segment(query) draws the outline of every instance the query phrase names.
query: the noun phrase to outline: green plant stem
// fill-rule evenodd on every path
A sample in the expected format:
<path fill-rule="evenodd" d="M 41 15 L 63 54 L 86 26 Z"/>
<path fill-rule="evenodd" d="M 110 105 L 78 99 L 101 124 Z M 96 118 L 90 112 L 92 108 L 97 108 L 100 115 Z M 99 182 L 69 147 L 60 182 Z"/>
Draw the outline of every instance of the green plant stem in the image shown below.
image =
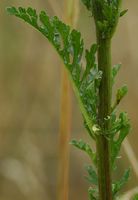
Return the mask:
<path fill-rule="evenodd" d="M 97 42 L 99 47 L 98 52 L 98 64 L 99 70 L 101 70 L 103 74 L 99 90 L 99 99 L 98 118 L 98 122 L 101 128 L 101 131 L 97 137 L 97 145 L 98 163 L 98 167 L 99 187 L 99 200 L 112 200 L 111 176 L 110 163 L 110 141 L 108 137 L 109 130 L 110 124 L 110 120 L 106 117 L 110 116 L 111 108 L 111 39 L 103 39 L 100 34 L 97 34 Z"/>

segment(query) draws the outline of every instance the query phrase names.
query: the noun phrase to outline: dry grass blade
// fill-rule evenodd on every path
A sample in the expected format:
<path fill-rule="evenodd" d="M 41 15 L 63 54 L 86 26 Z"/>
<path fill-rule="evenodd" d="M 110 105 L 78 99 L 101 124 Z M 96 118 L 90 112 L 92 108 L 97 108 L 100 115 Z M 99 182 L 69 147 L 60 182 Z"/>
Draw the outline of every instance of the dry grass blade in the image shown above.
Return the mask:
<path fill-rule="evenodd" d="M 69 145 L 71 126 L 71 112 L 72 108 L 71 99 L 71 93 L 70 84 L 65 70 L 63 68 L 62 72 L 62 76 L 61 99 L 61 107 L 60 122 L 60 126 L 59 145 L 59 165 L 58 184 L 58 200 L 68 200 L 69 184 L 69 149 L 70 151 Z M 75 28 L 77 23 L 79 11 L 79 0 L 74 1 L 70 0 L 71 1 L 66 0 L 64 3 L 64 11 L 63 18 L 65 22 L 71 25 Z"/>

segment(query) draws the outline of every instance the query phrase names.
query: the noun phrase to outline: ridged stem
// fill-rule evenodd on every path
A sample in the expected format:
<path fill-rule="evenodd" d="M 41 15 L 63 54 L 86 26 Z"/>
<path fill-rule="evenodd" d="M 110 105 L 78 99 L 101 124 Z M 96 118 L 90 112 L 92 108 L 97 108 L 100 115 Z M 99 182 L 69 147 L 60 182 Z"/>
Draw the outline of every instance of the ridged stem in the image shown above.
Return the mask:
<path fill-rule="evenodd" d="M 109 130 L 110 126 L 110 122 L 111 102 L 111 39 L 104 39 L 99 35 L 97 33 L 97 42 L 99 47 L 98 52 L 98 67 L 102 72 L 102 78 L 99 90 L 99 98 L 98 117 L 98 121 L 100 128 L 101 126 L 101 131 L 97 137 L 97 146 L 98 164 L 98 168 L 99 188 L 99 200 L 112 200 L 112 190 L 111 185 L 112 181 L 111 179 L 110 158 L 110 141 L 108 137 Z"/>

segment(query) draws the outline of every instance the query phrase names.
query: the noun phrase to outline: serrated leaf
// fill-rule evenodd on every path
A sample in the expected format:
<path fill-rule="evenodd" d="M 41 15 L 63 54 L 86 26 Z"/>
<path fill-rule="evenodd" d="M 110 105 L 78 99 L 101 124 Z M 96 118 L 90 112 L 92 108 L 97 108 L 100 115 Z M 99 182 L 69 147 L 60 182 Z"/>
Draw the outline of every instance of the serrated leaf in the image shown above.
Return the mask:
<path fill-rule="evenodd" d="M 90 145 L 86 143 L 82 140 L 80 140 L 78 141 L 74 139 L 75 140 L 73 140 L 69 143 L 81 150 L 87 153 L 92 161 L 93 161 L 94 164 L 96 164 L 96 153 L 91 149 Z"/>
<path fill-rule="evenodd" d="M 95 63 L 96 44 L 92 45 L 91 49 L 86 54 L 86 59 L 87 67 L 82 71 L 82 65 L 81 60 L 83 52 L 84 45 L 81 36 L 80 32 L 73 30 L 67 25 L 66 25 L 56 17 L 49 17 L 45 11 L 41 11 L 39 15 L 37 15 L 36 10 L 30 7 L 27 9 L 21 7 L 17 9 L 15 7 L 7 8 L 8 13 L 16 16 L 24 20 L 41 32 L 51 43 L 55 48 L 62 59 L 66 67 L 69 74 L 70 79 L 72 83 L 74 91 L 78 100 L 79 104 L 82 114 L 91 133 L 90 136 L 95 137 L 91 130 L 94 122 L 92 121 L 96 119 L 97 105 L 97 101 L 96 97 L 98 90 L 98 83 L 96 86 L 96 81 L 99 81 L 98 77 L 94 78 L 92 77 L 94 73 L 90 69 Z M 93 84 L 92 88 L 86 88 L 87 83 L 89 84 L 91 78 L 96 79 Z M 81 79 L 81 74 L 85 74 L 85 79 L 83 82 Z M 89 100 L 86 99 L 89 97 Z"/>
<path fill-rule="evenodd" d="M 86 166 L 86 170 L 87 170 L 89 176 L 87 177 L 86 175 L 86 179 L 92 184 L 97 186 L 98 184 L 98 177 L 96 172 L 91 165 L 87 165 L 89 166 Z"/>
<path fill-rule="evenodd" d="M 128 181 L 128 180 L 130 176 L 130 169 L 127 169 L 124 173 L 121 179 L 113 184 L 112 187 L 113 196 L 115 197 L 115 196 L 123 187 Z"/>

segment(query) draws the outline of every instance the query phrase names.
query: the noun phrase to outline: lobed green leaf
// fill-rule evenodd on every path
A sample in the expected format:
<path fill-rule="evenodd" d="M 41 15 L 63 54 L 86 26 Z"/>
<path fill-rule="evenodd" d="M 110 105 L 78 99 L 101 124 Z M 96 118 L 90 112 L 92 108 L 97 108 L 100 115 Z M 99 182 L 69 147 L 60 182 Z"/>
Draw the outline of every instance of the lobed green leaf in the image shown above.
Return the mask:
<path fill-rule="evenodd" d="M 117 25 L 120 15 L 120 0 L 118 1 L 97 0 L 98 1 L 92 0 L 92 10 L 96 25 L 97 29 L 97 30 L 103 39 L 106 38 L 111 38 L 113 35 Z M 100 10 L 101 12 L 98 11 Z"/>
<path fill-rule="evenodd" d="M 121 146 L 122 143 L 130 131 L 131 128 L 127 113 L 123 112 L 121 114 L 120 112 L 119 118 L 115 118 L 117 117 L 115 115 L 112 119 L 110 134 L 111 132 L 111 161 L 113 167 L 115 161 L 118 156 Z"/>
<path fill-rule="evenodd" d="M 54 47 L 62 59 L 66 68 L 73 86 L 74 91 L 78 101 L 84 120 L 85 127 L 86 127 L 90 136 L 94 139 L 96 139 L 96 132 L 101 128 L 97 126 L 97 113 L 99 101 L 98 97 L 99 95 L 99 87 L 102 77 L 102 72 L 98 70 L 98 67 L 96 63 L 96 59 L 95 55 L 97 51 L 97 45 L 93 44 L 89 50 L 84 51 L 84 43 L 80 33 L 66 25 L 56 17 L 49 17 L 45 11 L 41 11 L 39 15 L 37 13 L 35 9 L 29 7 L 27 9 L 20 7 L 18 9 L 14 7 L 7 8 L 7 10 L 10 15 L 14 15 L 19 18 L 23 20 L 34 27 L 45 36 Z M 109 1 L 104 0 L 102 1 L 82 0 L 87 9 L 92 11 L 96 21 L 96 25 L 99 32 L 102 36 L 102 38 L 111 37 L 114 32 L 119 17 L 124 15 L 126 12 L 126 10 L 120 12 L 120 6 L 121 0 Z M 113 107 L 113 111 L 110 117 L 111 119 L 110 139 L 111 143 L 111 162 L 113 166 L 120 151 L 121 145 L 125 138 L 128 134 L 130 130 L 130 124 L 126 113 L 121 113 L 117 119 L 114 109 L 120 102 L 127 92 L 127 88 L 128 87 L 124 86 L 117 91 L 116 101 Z M 72 140 L 71 144 L 78 148 L 87 153 L 96 166 L 97 160 L 96 154 L 89 145 L 81 140 L 80 141 Z M 115 196 L 118 192 L 127 181 L 129 177 L 129 170 L 127 170 L 119 181 L 113 184 L 113 193 Z M 97 186 L 98 182 L 97 174 L 92 166 L 88 166 L 87 169 L 89 177 L 86 178 L 93 184 Z M 90 188 L 89 191 L 89 196 L 90 200 L 94 200 L 98 199 L 98 190 Z M 114 66 L 112 70 L 112 79 L 113 83 L 116 76 L 121 66 L 120 64 Z M 85 54 L 86 66 L 82 66 L 82 59 L 84 52 Z M 99 15 L 97 11 L 102 9 L 101 15 Z"/>
<path fill-rule="evenodd" d="M 135 194 L 132 198 L 132 200 L 138 200 L 138 194 Z"/>
<path fill-rule="evenodd" d="M 112 84 L 114 84 L 116 75 L 117 75 L 122 65 L 121 64 L 117 64 L 113 66 L 112 71 Z"/>
<path fill-rule="evenodd" d="M 115 110 L 117 106 L 120 102 L 126 95 L 128 93 L 128 89 L 126 85 L 123 86 L 117 90 L 116 99 L 114 105 L 113 104 L 112 111 L 114 111 Z"/>
<path fill-rule="evenodd" d="M 128 11 L 128 9 L 126 9 L 120 12 L 120 17 L 124 16 Z"/>
<path fill-rule="evenodd" d="M 96 166 L 96 153 L 91 149 L 90 145 L 86 143 L 82 140 L 76 141 L 78 140 L 73 139 L 75 140 L 72 140 L 70 144 L 71 144 L 81 150 L 87 153 L 87 154 L 93 162 Z"/>
<path fill-rule="evenodd" d="M 92 184 L 98 186 L 98 177 L 96 172 L 91 165 L 87 165 L 89 166 L 86 166 L 86 170 L 87 170 L 89 176 L 85 178 Z"/>
<path fill-rule="evenodd" d="M 95 188 L 90 187 L 88 191 L 89 199 L 90 200 L 98 200 L 98 190 Z"/>
<path fill-rule="evenodd" d="M 116 101 L 118 105 L 119 104 L 123 97 L 127 94 L 128 90 L 127 86 L 125 85 L 123 86 L 119 89 L 118 89 L 116 97 Z"/>
<path fill-rule="evenodd" d="M 121 179 L 113 184 L 112 183 L 112 188 L 113 196 L 115 197 L 118 193 L 128 181 L 130 176 L 130 169 L 127 169 L 124 173 Z"/>
<path fill-rule="evenodd" d="M 98 71 L 98 67 L 95 63 L 95 54 L 97 50 L 97 45 L 95 44 L 91 46 L 90 50 L 86 50 L 85 54 L 86 62 L 86 66 L 84 69 L 82 66 L 82 57 L 84 50 L 84 43 L 82 38 L 80 32 L 73 30 L 67 25 L 66 25 L 56 17 L 49 17 L 45 11 L 41 11 L 39 15 L 37 15 L 36 10 L 30 7 L 26 9 L 19 7 L 18 9 L 14 7 L 9 7 L 11 8 L 7 8 L 8 13 L 17 17 L 23 20 L 28 23 L 34 27 L 44 35 L 51 43 L 55 48 L 62 59 L 64 63 L 69 74 L 69 76 L 73 86 L 73 88 L 77 97 L 81 111 L 86 123 L 89 130 L 89 133 L 92 138 L 95 138 L 92 131 L 92 127 L 95 122 L 96 124 L 97 106 L 97 99 L 98 89 L 101 78 L 101 72 Z"/>

